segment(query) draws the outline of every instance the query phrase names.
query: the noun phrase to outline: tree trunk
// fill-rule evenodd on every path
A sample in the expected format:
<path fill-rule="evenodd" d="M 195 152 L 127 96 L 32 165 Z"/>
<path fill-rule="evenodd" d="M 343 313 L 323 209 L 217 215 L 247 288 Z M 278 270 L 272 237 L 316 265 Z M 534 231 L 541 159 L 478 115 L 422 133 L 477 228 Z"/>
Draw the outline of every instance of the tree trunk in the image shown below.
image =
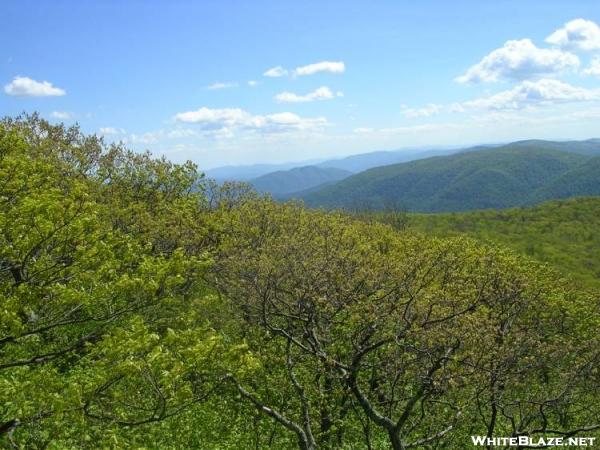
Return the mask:
<path fill-rule="evenodd" d="M 404 450 L 404 446 L 398 430 L 394 429 L 388 430 L 388 432 L 392 449 L 397 450 Z"/>
<path fill-rule="evenodd" d="M 299 436 L 298 443 L 299 441 L 299 448 L 302 450 L 316 450 L 317 448 L 315 444 L 308 441 L 305 436 Z"/>

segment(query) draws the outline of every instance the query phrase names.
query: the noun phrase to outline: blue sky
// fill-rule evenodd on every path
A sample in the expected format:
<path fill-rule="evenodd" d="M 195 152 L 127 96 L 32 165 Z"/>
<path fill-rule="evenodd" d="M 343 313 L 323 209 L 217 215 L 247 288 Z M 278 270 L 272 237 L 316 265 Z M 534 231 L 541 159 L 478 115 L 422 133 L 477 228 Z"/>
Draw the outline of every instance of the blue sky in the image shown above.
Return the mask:
<path fill-rule="evenodd" d="M 0 6 L 0 116 L 37 111 L 53 122 L 79 123 L 86 132 L 103 134 L 108 141 L 122 141 L 135 150 L 147 149 L 177 161 L 191 159 L 204 168 L 233 164 L 303 160 L 406 147 L 455 146 L 533 138 L 562 139 L 600 137 L 600 4 L 597 0 L 493 1 L 192 1 L 1 1 Z"/>

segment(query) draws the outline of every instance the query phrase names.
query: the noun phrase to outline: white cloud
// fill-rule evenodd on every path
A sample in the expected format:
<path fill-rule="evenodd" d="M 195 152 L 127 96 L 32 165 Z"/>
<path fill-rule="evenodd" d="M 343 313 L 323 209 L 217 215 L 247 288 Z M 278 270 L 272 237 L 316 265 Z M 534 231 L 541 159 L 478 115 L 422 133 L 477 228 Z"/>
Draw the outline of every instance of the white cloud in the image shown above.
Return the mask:
<path fill-rule="evenodd" d="M 289 70 L 281 66 L 277 66 L 269 69 L 263 73 L 264 76 L 269 77 L 281 77 L 289 75 L 294 77 L 312 75 L 319 72 L 340 73 L 344 73 L 345 69 L 345 64 L 341 61 L 323 61 L 315 63 L 297 67 L 293 70 Z"/>
<path fill-rule="evenodd" d="M 256 87 L 259 83 L 258 81 L 254 80 L 251 80 L 247 81 L 248 86 L 252 87 Z"/>
<path fill-rule="evenodd" d="M 374 132 L 375 130 L 372 128 L 364 127 L 354 128 L 353 132 L 357 134 L 369 134 Z"/>
<path fill-rule="evenodd" d="M 311 75 L 320 72 L 340 73 L 344 73 L 345 69 L 345 62 L 323 61 L 318 63 L 310 64 L 305 66 L 297 67 L 293 72 L 294 75 L 299 76 Z"/>
<path fill-rule="evenodd" d="M 323 100 L 332 99 L 336 97 L 342 97 L 343 93 L 339 91 L 334 94 L 328 87 L 324 86 L 317 88 L 316 90 L 305 95 L 298 95 L 294 93 L 288 92 L 283 92 L 276 95 L 275 98 L 276 101 L 282 103 L 294 103 L 309 102 L 317 100 Z"/>
<path fill-rule="evenodd" d="M 592 60 L 590 64 L 583 72 L 586 75 L 596 76 L 600 76 L 600 57 L 597 57 Z"/>
<path fill-rule="evenodd" d="M 216 82 L 206 87 L 210 90 L 215 90 L 231 88 L 239 86 L 237 85 L 239 84 L 232 82 Z"/>
<path fill-rule="evenodd" d="M 592 21 L 579 18 L 569 22 L 546 38 L 546 42 L 555 45 L 565 48 L 585 50 L 593 50 L 600 49 L 600 27 Z"/>
<path fill-rule="evenodd" d="M 264 72 L 262 76 L 271 77 L 280 77 L 285 76 L 289 73 L 288 72 L 287 70 L 280 66 L 276 66 L 276 67 L 271 68 Z"/>
<path fill-rule="evenodd" d="M 466 73 L 455 80 L 460 83 L 469 83 L 492 82 L 502 79 L 517 80 L 524 80 L 535 76 L 556 74 L 579 66 L 579 59 L 576 55 L 557 49 L 543 49 L 536 47 L 530 39 L 508 40 L 502 48 L 496 49 L 486 56 L 478 63 L 469 68 Z"/>
<path fill-rule="evenodd" d="M 410 108 L 405 105 L 402 105 L 402 113 L 405 117 L 412 118 L 425 117 L 429 117 L 441 113 L 444 106 L 435 104 L 429 104 L 422 108 Z"/>
<path fill-rule="evenodd" d="M 205 132 L 233 132 L 233 130 L 252 131 L 259 131 L 265 133 L 277 133 L 291 131 L 306 130 L 318 128 L 325 126 L 328 122 L 324 117 L 312 118 L 303 118 L 293 113 L 288 112 L 266 115 L 255 115 L 238 108 L 212 109 L 203 107 L 198 110 L 178 113 L 174 117 L 175 121 L 186 123 L 193 123 L 199 125 Z"/>
<path fill-rule="evenodd" d="M 74 118 L 74 116 L 72 113 L 63 111 L 54 111 L 49 115 L 53 118 L 61 120 L 70 120 Z"/>
<path fill-rule="evenodd" d="M 30 78 L 17 76 L 12 81 L 12 82 L 4 86 L 4 90 L 6 94 L 14 96 L 27 96 L 32 97 L 55 96 L 61 96 L 66 94 L 65 90 L 54 86 L 49 82 L 45 81 L 39 82 Z"/>
<path fill-rule="evenodd" d="M 99 133 L 103 135 L 112 135 L 125 134 L 126 132 L 125 130 L 121 128 L 109 127 L 102 127 L 99 129 Z"/>
<path fill-rule="evenodd" d="M 516 110 L 533 106 L 553 104 L 591 101 L 600 100 L 600 89 L 589 89 L 573 86 L 564 82 L 552 79 L 542 79 L 537 81 L 525 81 L 519 84 L 510 90 L 506 90 L 488 97 L 465 102 L 463 104 L 464 107 L 469 108 L 495 110 Z"/>

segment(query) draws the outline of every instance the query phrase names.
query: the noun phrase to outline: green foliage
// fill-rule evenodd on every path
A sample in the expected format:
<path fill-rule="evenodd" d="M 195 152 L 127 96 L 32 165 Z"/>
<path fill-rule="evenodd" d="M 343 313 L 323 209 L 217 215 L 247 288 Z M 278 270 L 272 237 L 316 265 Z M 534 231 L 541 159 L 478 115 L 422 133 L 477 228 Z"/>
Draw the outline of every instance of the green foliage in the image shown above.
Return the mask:
<path fill-rule="evenodd" d="M 117 444 L 120 428 L 167 419 L 214 391 L 225 371 L 222 362 L 240 360 L 243 351 L 226 348 L 222 339 L 204 318 L 203 306 L 210 292 L 202 278 L 210 262 L 206 246 L 207 226 L 199 217 L 206 204 L 205 196 L 191 189 L 199 182 L 194 166 L 179 166 L 126 151 L 116 146 L 108 148 L 95 137 L 85 137 L 75 128 L 54 127 L 35 117 L 5 121 L 0 126 L 0 270 L 0 422 L 13 444 L 33 448 L 51 445 L 82 447 L 101 437 L 105 445 Z M 105 436 L 103 428 L 116 426 L 114 433 Z"/>
<path fill-rule="evenodd" d="M 381 219 L 390 224 L 368 223 L 344 214 L 308 210 L 296 203 L 278 204 L 255 194 L 247 184 L 206 182 L 191 163 L 180 165 L 104 144 L 101 139 L 30 116 L 0 122 L 0 446 L 8 448 L 155 448 L 159 449 L 318 448 L 465 448 L 471 434 L 510 435 L 578 434 L 584 426 L 589 437 L 600 430 L 598 353 L 599 317 L 595 295 L 528 257 L 465 237 L 434 237 L 494 222 L 486 214 L 433 216 L 397 214 L 393 203 L 379 216 L 364 214 L 362 219 Z M 525 229 L 537 234 L 556 225 L 551 214 L 596 226 L 599 215 L 591 212 L 593 199 L 539 208 L 540 224 L 509 227 L 509 237 Z M 504 212 L 507 224 L 526 223 L 528 211 Z M 588 232 L 581 239 L 582 249 L 596 238 Z M 546 240 L 531 240 L 533 252 Z"/>
<path fill-rule="evenodd" d="M 593 375 L 596 355 L 594 334 L 599 322 L 591 297 L 530 260 L 497 248 L 481 246 L 467 239 L 440 240 L 408 233 L 399 234 L 389 227 L 354 222 L 349 216 L 307 211 L 295 204 L 281 205 L 260 201 L 245 203 L 223 219 L 224 238 L 214 268 L 220 287 L 246 325 L 254 354 L 266 353 L 275 366 L 264 380 L 236 379 L 238 392 L 261 409 L 278 412 L 268 415 L 298 436 L 300 448 L 343 447 L 362 419 L 371 424 L 369 431 L 363 430 L 363 442 L 384 442 L 396 449 L 436 440 L 455 449 L 464 446 L 464 437 L 473 434 L 535 434 L 550 427 L 558 429 L 594 420 L 596 412 L 582 414 L 577 405 L 598 403 Z M 527 424 L 518 424 L 517 416 L 528 415 Z"/>

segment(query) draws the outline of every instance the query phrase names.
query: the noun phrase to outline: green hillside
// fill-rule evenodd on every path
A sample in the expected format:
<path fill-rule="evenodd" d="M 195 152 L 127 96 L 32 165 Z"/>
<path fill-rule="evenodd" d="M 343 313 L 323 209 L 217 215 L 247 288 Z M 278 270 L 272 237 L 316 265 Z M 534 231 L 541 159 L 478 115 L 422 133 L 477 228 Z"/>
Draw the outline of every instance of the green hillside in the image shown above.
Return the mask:
<path fill-rule="evenodd" d="M 269 173 L 254 179 L 250 182 L 258 192 L 269 192 L 276 197 L 313 188 L 320 185 L 337 181 L 350 176 L 352 172 L 336 168 L 325 168 L 313 166 L 305 166 L 288 170 Z"/>
<path fill-rule="evenodd" d="M 575 195 L 595 195 L 600 189 L 600 166 L 593 157 L 573 152 L 555 150 L 562 145 L 567 150 L 566 144 L 538 141 L 525 141 L 485 150 L 470 151 L 448 156 L 429 158 L 412 162 L 375 168 L 347 178 L 342 181 L 307 194 L 302 197 L 309 206 L 360 210 L 369 209 L 383 209 L 391 206 L 417 212 L 444 212 L 494 208 L 504 208 L 532 204 L 557 197 L 564 198 Z M 591 151 L 588 146 L 584 149 L 578 147 L 574 149 Z"/>
<path fill-rule="evenodd" d="M 590 286 L 600 287 L 600 233 L 600 198 L 590 197 L 548 202 L 533 207 L 509 209 L 501 211 L 477 211 L 462 213 L 432 214 L 409 214 L 403 223 L 411 230 L 417 230 L 429 235 L 444 237 L 459 235 L 467 235 L 483 241 L 505 245 L 541 261 L 546 262 Z"/>
<path fill-rule="evenodd" d="M 567 198 L 576 196 L 593 195 L 600 195 L 600 157 L 594 157 L 583 164 L 565 173 L 538 190 L 532 196 L 533 201 Z"/>

